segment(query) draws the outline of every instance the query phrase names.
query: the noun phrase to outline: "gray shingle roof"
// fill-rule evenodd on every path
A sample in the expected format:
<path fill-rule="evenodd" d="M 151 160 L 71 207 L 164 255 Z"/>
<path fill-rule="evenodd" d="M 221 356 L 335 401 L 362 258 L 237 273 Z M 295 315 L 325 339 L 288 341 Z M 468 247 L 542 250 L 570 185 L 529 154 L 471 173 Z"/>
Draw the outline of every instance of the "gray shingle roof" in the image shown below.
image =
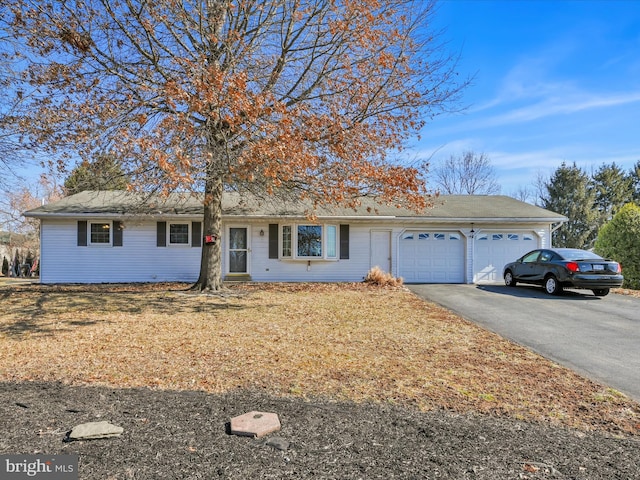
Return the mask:
<path fill-rule="evenodd" d="M 507 196 L 461 195 L 449 195 L 436 198 L 433 208 L 420 212 L 377 203 L 372 198 L 363 198 L 361 204 L 357 209 L 336 207 L 321 207 L 314 212 L 318 217 L 366 218 L 383 217 L 389 219 L 459 221 L 486 220 L 559 222 L 566 220 L 564 216 Z M 85 191 L 25 212 L 25 216 L 38 218 L 55 217 L 126 216 L 199 216 L 203 214 L 202 196 L 188 193 L 173 193 L 166 197 L 121 191 Z M 223 217 L 303 217 L 311 210 L 310 205 L 299 201 L 284 202 L 280 199 L 264 198 L 234 192 L 225 192 L 223 199 Z"/>

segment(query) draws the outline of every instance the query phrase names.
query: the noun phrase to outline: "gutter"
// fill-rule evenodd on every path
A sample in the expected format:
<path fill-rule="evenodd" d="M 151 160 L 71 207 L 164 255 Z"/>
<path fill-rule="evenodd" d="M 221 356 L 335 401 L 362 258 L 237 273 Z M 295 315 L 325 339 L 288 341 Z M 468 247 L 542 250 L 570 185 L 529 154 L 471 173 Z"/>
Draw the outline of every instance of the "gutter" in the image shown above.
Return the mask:
<path fill-rule="evenodd" d="M 373 215 L 363 216 L 352 215 L 344 216 L 331 216 L 323 215 L 315 217 L 320 220 L 367 221 L 390 221 L 398 223 L 486 223 L 490 224 L 495 223 L 541 223 L 558 224 L 552 227 L 552 232 L 556 231 L 567 219 L 560 220 L 556 217 L 552 218 L 540 217 L 485 217 L 478 218 L 470 217 L 420 217 L 398 216 L 377 216 Z M 105 213 L 101 212 L 89 213 L 35 213 L 25 212 L 22 216 L 41 219 L 54 219 L 113 218 L 147 219 L 160 218 L 189 218 L 202 217 L 204 214 L 176 213 L 169 213 L 136 214 L 120 212 L 113 212 Z M 226 214 L 222 213 L 222 218 L 229 219 L 262 220 L 268 221 L 276 219 L 306 219 L 305 215 L 260 215 Z"/>

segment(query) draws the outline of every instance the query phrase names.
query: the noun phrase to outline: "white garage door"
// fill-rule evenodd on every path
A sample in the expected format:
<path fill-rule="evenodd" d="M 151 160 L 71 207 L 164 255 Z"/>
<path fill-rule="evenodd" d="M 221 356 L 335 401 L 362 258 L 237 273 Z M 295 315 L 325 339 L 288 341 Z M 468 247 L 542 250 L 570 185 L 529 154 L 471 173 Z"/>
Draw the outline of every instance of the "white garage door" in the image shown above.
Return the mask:
<path fill-rule="evenodd" d="M 522 232 L 494 231 L 476 234 L 474 241 L 474 283 L 490 283 L 502 281 L 502 273 L 504 265 L 515 260 L 529 251 L 538 248 L 537 236 L 532 232 Z"/>
<path fill-rule="evenodd" d="M 465 262 L 464 247 L 465 241 L 460 233 L 429 231 L 407 231 L 400 236 L 399 255 L 399 273 L 406 283 L 464 283 Z"/>

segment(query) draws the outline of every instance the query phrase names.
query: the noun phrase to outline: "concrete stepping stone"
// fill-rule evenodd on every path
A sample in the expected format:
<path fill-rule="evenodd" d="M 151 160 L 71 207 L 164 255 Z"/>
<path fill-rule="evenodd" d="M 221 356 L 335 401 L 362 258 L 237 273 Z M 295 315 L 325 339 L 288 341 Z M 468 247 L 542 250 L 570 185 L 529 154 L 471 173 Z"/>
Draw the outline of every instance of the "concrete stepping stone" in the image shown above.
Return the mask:
<path fill-rule="evenodd" d="M 119 436 L 123 433 L 124 429 L 122 427 L 116 426 L 106 421 L 99 422 L 91 422 L 78 425 L 72 429 L 68 436 L 69 440 L 86 440 L 108 438 Z"/>
<path fill-rule="evenodd" d="M 274 432 L 280 430 L 281 426 L 278 415 L 274 413 L 252 411 L 232 418 L 230 424 L 230 433 L 234 435 L 245 436 L 249 436 L 259 438 Z"/>

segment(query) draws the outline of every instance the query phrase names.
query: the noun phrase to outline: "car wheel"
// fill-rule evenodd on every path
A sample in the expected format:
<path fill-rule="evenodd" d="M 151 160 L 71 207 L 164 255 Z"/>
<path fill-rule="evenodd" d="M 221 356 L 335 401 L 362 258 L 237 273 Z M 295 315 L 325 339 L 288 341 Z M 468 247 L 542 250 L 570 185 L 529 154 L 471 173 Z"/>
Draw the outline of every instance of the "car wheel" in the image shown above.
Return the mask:
<path fill-rule="evenodd" d="M 605 288 L 603 289 L 594 289 L 593 291 L 594 295 L 599 297 L 603 297 L 609 294 L 610 290 L 611 289 Z"/>
<path fill-rule="evenodd" d="M 544 286 L 545 290 L 548 294 L 555 295 L 559 295 L 562 291 L 562 285 L 558 281 L 555 276 L 551 275 L 545 278 Z"/>
<path fill-rule="evenodd" d="M 509 287 L 515 287 L 517 283 L 511 271 L 507 270 L 505 273 L 504 277 L 505 285 Z"/>

